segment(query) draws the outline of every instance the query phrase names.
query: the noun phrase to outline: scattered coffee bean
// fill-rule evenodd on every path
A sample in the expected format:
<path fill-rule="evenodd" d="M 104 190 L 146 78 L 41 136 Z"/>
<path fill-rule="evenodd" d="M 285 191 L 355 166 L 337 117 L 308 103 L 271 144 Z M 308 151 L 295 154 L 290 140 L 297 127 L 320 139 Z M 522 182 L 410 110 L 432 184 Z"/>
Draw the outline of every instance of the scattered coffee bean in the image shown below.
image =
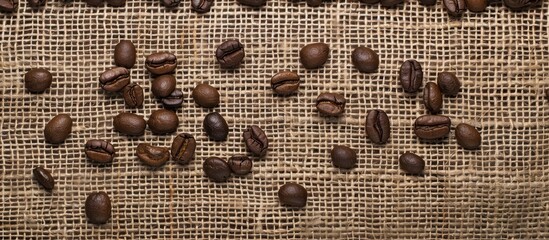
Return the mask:
<path fill-rule="evenodd" d="M 87 5 L 91 6 L 96 7 L 102 6 L 104 4 L 104 0 L 86 0 L 84 1 L 88 4 Z"/>
<path fill-rule="evenodd" d="M 306 69 L 316 69 L 322 67 L 326 63 L 328 59 L 330 54 L 330 50 L 328 45 L 324 43 L 313 43 L 305 46 L 299 51 L 300 60 L 303 65 Z"/>
<path fill-rule="evenodd" d="M 487 6 L 488 6 L 488 0 L 465 0 L 466 4 L 468 10 L 474 12 L 483 12 L 485 11 Z"/>
<path fill-rule="evenodd" d="M 28 0 L 28 4 L 30 7 L 34 7 L 34 8 L 38 7 L 45 6 L 46 2 L 46 0 Z"/>
<path fill-rule="evenodd" d="M 458 94 L 462 85 L 454 73 L 446 72 L 442 72 L 438 74 L 437 78 L 437 82 L 441 92 L 448 96 L 454 96 Z"/>
<path fill-rule="evenodd" d="M 24 78 L 25 86 L 29 92 L 34 93 L 41 93 L 43 92 L 51 86 L 52 80 L 52 74 L 47 70 L 39 68 L 29 70 L 25 75 Z"/>
<path fill-rule="evenodd" d="M 216 157 L 210 157 L 205 160 L 203 164 L 203 170 L 206 176 L 215 182 L 224 182 L 228 180 L 228 179 L 231 175 L 231 169 L 228 163 L 224 160 L 220 158 Z"/>
<path fill-rule="evenodd" d="M 205 118 L 204 119 L 203 126 L 206 133 L 209 137 L 210 138 L 215 141 L 222 141 L 226 140 L 227 137 L 229 132 L 229 128 L 227 123 L 225 119 L 217 112 L 213 112 L 208 114 L 207 114 Z"/>
<path fill-rule="evenodd" d="M 17 2 L 14 0 L 0 0 L 0 11 L 5 12 L 10 12 L 8 13 L 15 12 L 17 9 Z"/>
<path fill-rule="evenodd" d="M 192 92 L 192 96 L 195 102 L 196 103 L 200 106 L 208 108 L 212 108 L 218 106 L 220 102 L 220 95 L 217 89 L 207 84 L 203 83 L 201 83 L 196 86 Z"/>
<path fill-rule="evenodd" d="M 335 146 L 331 151 L 331 156 L 332 164 L 336 167 L 346 169 L 350 169 L 355 167 L 357 163 L 357 156 L 355 151 L 348 147 L 339 145 L 340 146 Z"/>
<path fill-rule="evenodd" d="M 195 138 L 191 135 L 187 133 L 181 133 L 176 136 L 173 140 L 171 147 L 171 153 L 172 159 L 176 162 L 180 164 L 187 164 L 193 159 L 196 147 L 196 143 Z"/>
<path fill-rule="evenodd" d="M 380 2 L 380 0 L 360 0 L 360 2 L 368 4 L 375 4 Z"/>
<path fill-rule="evenodd" d="M 381 0 L 380 2 L 383 7 L 395 7 L 400 4 L 404 2 L 404 0 Z"/>
<path fill-rule="evenodd" d="M 125 6 L 126 0 L 106 0 L 107 4 L 112 7 L 121 7 Z"/>
<path fill-rule="evenodd" d="M 466 9 L 465 0 L 443 0 L 443 4 L 445 7 L 449 15 L 453 17 L 460 17 Z"/>
<path fill-rule="evenodd" d="M 248 150 L 258 156 L 263 156 L 267 153 L 269 142 L 269 141 L 266 135 L 263 130 L 259 127 L 255 125 L 253 125 L 249 127 L 244 131 L 242 136 Z"/>
<path fill-rule="evenodd" d="M 224 42 L 218 46 L 215 55 L 217 60 L 221 67 L 222 68 L 234 68 L 238 67 L 241 63 L 245 55 L 244 46 L 237 40 L 229 40 Z"/>
<path fill-rule="evenodd" d="M 175 112 L 168 110 L 164 109 L 160 109 L 152 112 L 147 122 L 150 130 L 155 134 L 164 134 L 171 133 L 176 131 L 179 124 L 179 119 Z"/>
<path fill-rule="evenodd" d="M 106 163 L 110 163 L 112 162 L 115 155 L 115 149 L 113 145 L 107 141 L 101 140 L 88 140 L 85 145 L 85 154 L 88 158 L 94 162 L 103 164 Z"/>
<path fill-rule="evenodd" d="M 449 117 L 438 115 L 424 115 L 416 119 L 414 125 L 414 131 L 415 135 L 421 139 L 426 140 L 432 140 L 442 138 L 447 136 L 450 131 L 451 121 Z"/>
<path fill-rule="evenodd" d="M 245 175 L 251 172 L 251 171 L 253 164 L 252 160 L 250 159 L 246 156 L 233 156 L 229 158 L 228 163 L 229 166 L 232 172 L 238 175 Z"/>
<path fill-rule="evenodd" d="M 288 71 L 284 71 L 278 73 L 271 78 L 271 87 L 273 91 L 277 94 L 282 95 L 289 95 L 294 93 L 298 90 L 300 83 L 300 78 L 298 74 L 294 72 Z"/>
<path fill-rule="evenodd" d="M 173 8 L 177 7 L 180 3 L 180 0 L 160 0 L 161 4 L 166 7 L 169 8 Z"/>
<path fill-rule="evenodd" d="M 87 198 L 85 204 L 85 212 L 88 219 L 90 223 L 97 224 L 104 224 L 110 219 L 111 215 L 111 201 L 107 193 L 103 192 L 92 192 Z"/>
<path fill-rule="evenodd" d="M 169 96 L 176 88 L 176 80 L 174 76 L 172 75 L 161 75 L 156 77 L 153 81 L 151 86 L 151 90 L 154 96 L 158 98 L 161 98 Z"/>
<path fill-rule="evenodd" d="M 237 0 L 240 4 L 253 7 L 260 7 L 266 4 L 267 0 Z"/>
<path fill-rule="evenodd" d="M 122 40 L 115 46 L 114 55 L 114 61 L 117 66 L 124 67 L 129 69 L 133 67 L 135 64 L 137 56 L 136 53 L 136 49 L 134 45 L 131 41 L 127 40 Z"/>
<path fill-rule="evenodd" d="M 404 171 L 411 174 L 420 174 L 424 171 L 425 164 L 424 160 L 419 156 L 413 153 L 408 152 L 403 154 L 399 157 L 400 168 Z"/>
<path fill-rule="evenodd" d="M 117 92 L 121 90 L 130 83 L 130 74 L 129 70 L 123 67 L 116 67 L 105 71 L 102 73 L 99 79 L 102 89 L 109 92 Z"/>
<path fill-rule="evenodd" d="M 465 149 L 470 150 L 478 149 L 480 147 L 481 143 L 481 136 L 477 129 L 469 124 L 461 123 L 456 126 L 455 132 L 455 136 L 457 141 L 459 145 Z"/>
<path fill-rule="evenodd" d="M 513 11 L 518 11 L 527 10 L 527 9 L 541 6 L 543 4 L 543 0 L 503 0 L 504 5 L 508 8 Z"/>
<path fill-rule="evenodd" d="M 168 96 L 161 99 L 161 101 L 166 108 L 180 108 L 183 102 L 183 93 L 181 90 L 177 89 L 176 89 Z"/>
<path fill-rule="evenodd" d="M 114 117 L 113 122 L 113 126 L 115 130 L 123 134 L 131 136 L 139 136 L 143 135 L 146 127 L 146 122 L 143 117 L 132 113 L 123 112 Z"/>
<path fill-rule="evenodd" d="M 123 90 L 123 95 L 125 102 L 126 105 L 131 108 L 137 108 L 142 106 L 144 101 L 144 92 L 141 86 L 135 83 L 129 83 Z"/>
<path fill-rule="evenodd" d="M 153 146 L 149 144 L 145 143 L 140 143 L 137 147 L 136 152 L 138 159 L 143 163 L 148 166 L 153 167 L 159 167 L 165 164 L 170 158 L 169 148 Z"/>
<path fill-rule="evenodd" d="M 373 143 L 380 144 L 385 144 L 390 136 L 390 121 L 386 113 L 382 110 L 377 109 L 369 111 L 367 117 L 365 126 L 366 132 L 368 136 Z"/>
<path fill-rule="evenodd" d="M 346 100 L 342 95 L 335 93 L 322 93 L 317 97 L 316 102 L 316 107 L 320 114 L 327 116 L 331 116 L 334 117 L 339 116 L 343 114 L 345 108 Z"/>
<path fill-rule="evenodd" d="M 361 72 L 367 73 L 371 73 L 376 72 L 379 66 L 379 57 L 377 53 L 373 50 L 367 47 L 358 47 L 353 50 L 352 55 L 352 57 L 351 55 L 353 65 Z"/>
<path fill-rule="evenodd" d="M 423 100 L 424 104 L 427 109 L 431 114 L 435 114 L 439 113 L 442 107 L 443 101 L 442 94 L 437 84 L 433 82 L 428 82 L 425 86 L 424 90 L 423 91 Z"/>
<path fill-rule="evenodd" d="M 436 0 L 420 0 L 420 4 L 424 6 L 432 6 L 436 4 Z"/>
<path fill-rule="evenodd" d="M 67 114 L 59 114 L 50 120 L 46 125 L 44 129 L 44 134 L 45 140 L 49 143 L 54 144 L 58 144 L 64 142 L 68 137 L 72 130 L 73 119 Z"/>
<path fill-rule="evenodd" d="M 145 66 L 147 70 L 151 73 L 155 75 L 160 75 L 170 73 L 174 71 L 177 66 L 177 59 L 175 55 L 171 53 L 165 52 L 157 52 L 159 53 L 154 53 L 146 57 Z"/>
<path fill-rule="evenodd" d="M 212 6 L 213 6 L 214 0 L 191 0 L 191 7 L 195 12 L 200 13 L 205 13 L 209 12 Z"/>
<path fill-rule="evenodd" d="M 303 207 L 306 205 L 307 199 L 307 193 L 306 189 L 302 186 L 296 183 L 286 183 L 285 185 L 281 186 L 279 190 L 278 191 L 278 197 L 281 204 L 284 205 L 291 207 Z"/>
<path fill-rule="evenodd" d="M 37 167 L 33 169 L 33 173 L 34 177 L 39 184 L 45 189 L 49 191 L 53 189 L 55 184 L 55 180 L 54 179 L 49 171 L 41 167 Z"/>
<path fill-rule="evenodd" d="M 324 0 L 307 0 L 306 2 L 308 6 L 313 7 L 317 7 L 321 5 L 323 1 Z"/>
<path fill-rule="evenodd" d="M 408 93 L 414 93 L 418 91 L 421 86 L 423 82 L 423 72 L 420 63 L 415 60 L 407 60 L 401 65 L 399 77 L 401 86 L 402 86 L 404 91 Z"/>

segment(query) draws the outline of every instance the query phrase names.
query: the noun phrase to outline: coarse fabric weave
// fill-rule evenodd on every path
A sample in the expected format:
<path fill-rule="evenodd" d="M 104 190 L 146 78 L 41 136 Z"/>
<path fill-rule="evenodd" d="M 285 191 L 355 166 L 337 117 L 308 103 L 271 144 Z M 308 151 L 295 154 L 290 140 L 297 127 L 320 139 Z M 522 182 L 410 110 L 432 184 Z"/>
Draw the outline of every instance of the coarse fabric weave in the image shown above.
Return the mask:
<path fill-rule="evenodd" d="M 305 2 L 271 0 L 259 9 L 242 6 L 233 0 L 217 0 L 209 13 L 197 14 L 190 9 L 190 1 L 183 2 L 178 9 L 168 10 L 155 0 L 129 0 L 123 8 L 91 7 L 82 2 L 64 3 L 50 0 L 45 8 L 33 11 L 24 0 L 15 14 L 1 14 L 0 55 L 0 239 L 549 239 L 549 105 L 542 92 L 549 84 L 549 5 L 516 14 L 500 4 L 490 5 L 483 14 L 467 13 L 460 19 L 449 18 L 440 1 L 434 7 L 425 7 L 412 0 L 393 10 L 352 1 L 327 2 L 317 8 L 308 7 Z M 175 134 L 158 136 L 147 130 L 144 136 L 131 138 L 113 131 L 112 118 L 120 112 L 129 111 L 148 117 L 152 111 L 163 107 L 150 92 L 151 78 L 144 66 L 145 56 L 158 51 L 169 51 L 178 56 L 177 85 L 185 94 L 184 106 L 176 112 L 181 120 L 177 133 L 189 132 L 197 138 L 196 158 L 186 166 L 171 162 L 156 170 L 146 168 L 135 156 L 135 147 L 142 142 L 169 147 Z M 448 138 L 436 143 L 419 141 L 412 131 L 413 120 L 427 113 L 420 94 L 405 94 L 397 81 L 400 65 L 407 59 L 416 59 L 423 65 L 425 82 L 434 81 L 440 71 L 452 71 L 462 80 L 463 88 L 457 97 L 444 97 L 443 115 L 451 117 L 453 127 L 462 122 L 478 127 L 483 137 L 481 150 L 469 151 L 458 146 L 452 130 Z M 261 126 L 270 139 L 268 156 L 254 161 L 253 173 L 242 177 L 234 176 L 226 183 L 214 183 L 205 177 L 201 167 L 204 159 L 211 156 L 226 158 L 236 154 L 248 154 L 240 134 L 251 124 Z M 145 88 L 145 105 L 138 109 L 125 108 L 122 96 L 101 91 L 98 80 L 100 73 L 113 66 L 114 45 L 123 39 L 132 40 L 138 48 L 138 62 L 131 72 L 131 79 Z M 112 217 L 105 226 L 89 224 L 84 213 L 84 203 L 88 193 L 105 190 L 112 199 Z M 376 145 L 366 138 L 364 126 L 367 111 L 381 108 L 390 116 L 392 131 L 388 144 Z M 235 70 L 221 70 L 214 56 L 215 48 L 227 39 L 239 39 L 245 47 L 246 55 L 242 66 Z M 45 142 L 42 128 L 58 113 L 69 113 L 75 121 L 71 136 L 57 147 Z M 118 152 L 113 164 L 101 167 L 90 163 L 82 151 L 88 139 L 104 139 L 112 142 Z M 299 61 L 299 48 L 314 42 L 326 42 L 331 48 L 329 61 L 319 70 L 305 70 Z M 324 92 L 341 92 L 347 99 L 345 114 L 339 118 L 320 117 L 314 106 L 315 97 Z M 307 188 L 309 198 L 305 209 L 295 209 L 279 206 L 277 189 L 286 182 L 297 182 Z M 296 71 L 303 81 L 297 95 L 286 97 L 274 96 L 270 87 L 270 76 L 284 70 Z M 220 112 L 228 121 L 230 132 L 227 142 L 212 142 L 202 131 L 203 116 L 212 111 Z M 351 64 L 351 51 L 358 46 L 368 46 L 380 54 L 380 68 L 376 74 L 359 73 Z M 26 71 L 36 67 L 49 69 L 55 78 L 51 88 L 42 94 L 31 94 L 24 88 L 23 77 Z M 204 81 L 220 90 L 221 106 L 210 110 L 197 106 L 190 96 L 193 86 Z M 347 171 L 334 168 L 330 161 L 330 150 L 337 143 L 357 150 L 359 159 L 357 168 Z M 398 167 L 398 157 L 408 151 L 423 156 L 427 164 L 424 176 L 405 175 Z M 50 169 L 56 180 L 55 190 L 49 194 L 32 179 L 32 169 L 38 165 Z"/>

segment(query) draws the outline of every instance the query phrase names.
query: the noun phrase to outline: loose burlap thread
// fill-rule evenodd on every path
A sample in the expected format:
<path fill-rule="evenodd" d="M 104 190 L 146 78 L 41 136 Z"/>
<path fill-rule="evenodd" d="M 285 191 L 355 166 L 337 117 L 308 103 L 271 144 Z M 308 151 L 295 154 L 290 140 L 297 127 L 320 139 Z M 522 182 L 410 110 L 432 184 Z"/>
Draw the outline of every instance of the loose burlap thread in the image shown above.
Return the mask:
<path fill-rule="evenodd" d="M 122 8 L 90 7 L 81 1 L 63 5 L 58 1 L 50 1 L 45 8 L 34 11 L 22 0 L 16 13 L 1 15 L 0 54 L 1 131 L 0 148 L 0 238 L 5 239 L 503 239 L 548 239 L 549 203 L 549 109 L 542 90 L 549 85 L 549 44 L 547 3 L 541 8 L 520 13 L 512 13 L 500 5 L 492 5 L 482 14 L 467 13 L 459 20 L 448 18 L 439 0 L 435 7 L 424 7 L 414 0 L 394 9 L 348 1 L 328 2 L 317 8 L 306 7 L 305 2 L 271 1 L 260 10 L 241 6 L 234 1 L 218 0 L 209 14 L 191 12 L 189 1 L 183 2 L 177 10 L 167 10 L 156 1 L 131 0 Z M 177 132 L 193 133 L 198 143 L 195 159 L 185 167 L 171 162 L 156 170 L 148 169 L 135 158 L 135 147 L 142 142 L 168 147 L 174 135 L 157 136 L 148 131 L 142 137 L 130 138 L 119 134 L 112 129 L 112 118 L 123 110 L 148 117 L 152 111 L 162 107 L 150 92 L 151 78 L 144 67 L 144 57 L 158 51 L 170 51 L 178 57 L 177 85 L 185 94 L 185 103 L 177 113 L 181 121 Z M 415 59 L 422 63 L 425 81 L 435 81 L 438 72 L 453 71 L 464 84 L 458 97 L 445 97 L 442 114 L 451 117 L 453 126 L 464 121 L 480 129 L 483 139 L 481 150 L 468 151 L 459 147 L 452 132 L 448 138 L 436 143 L 419 142 L 412 131 L 413 119 L 426 113 L 420 94 L 404 94 L 397 81 L 399 67 L 405 59 Z M 262 126 L 272 142 L 267 157 L 255 161 L 252 175 L 232 177 L 227 183 L 216 184 L 204 177 L 201 163 L 208 156 L 228 157 L 247 153 L 240 133 L 251 124 Z M 113 46 L 121 39 L 133 40 L 138 50 L 138 62 L 131 72 L 132 81 L 144 86 L 146 99 L 143 109 L 127 109 L 121 96 L 106 94 L 98 86 L 99 73 L 113 66 Z M 387 145 L 375 145 L 365 138 L 364 124 L 367 110 L 384 109 L 391 119 L 391 136 Z M 93 191 L 106 191 L 112 199 L 112 217 L 107 224 L 97 226 L 87 222 L 84 211 L 85 198 Z M 219 69 L 214 56 L 215 47 L 225 40 L 237 38 L 245 45 L 246 56 L 241 67 L 233 71 Z M 55 146 L 45 143 L 43 129 L 48 120 L 60 113 L 69 113 L 75 121 L 72 133 L 65 143 Z M 114 144 L 118 154 L 111 166 L 96 166 L 87 161 L 82 148 L 88 139 L 106 139 Z M 299 62 L 298 49 L 311 42 L 325 42 L 331 46 L 331 56 L 323 68 L 306 71 Z M 316 95 L 330 91 L 344 94 L 348 101 L 344 116 L 337 118 L 321 118 L 313 106 Z M 287 97 L 273 96 L 269 83 L 271 75 L 284 70 L 296 71 L 303 79 L 298 95 Z M 289 209 L 278 204 L 277 189 L 286 182 L 300 182 L 309 192 L 308 204 L 304 209 Z M 380 54 L 380 68 L 376 74 L 361 74 L 351 65 L 350 54 L 357 46 L 368 46 Z M 202 130 L 203 116 L 217 110 L 227 119 L 231 130 L 227 142 L 209 141 Z M 49 69 L 55 78 L 51 88 L 42 94 L 30 94 L 24 89 L 23 74 L 35 66 Z M 193 86 L 205 81 L 221 91 L 221 105 L 213 110 L 196 106 L 190 97 Z M 332 167 L 329 152 L 336 143 L 357 149 L 359 161 L 356 169 L 345 171 Z M 426 160 L 425 176 L 406 175 L 398 168 L 398 156 L 407 151 L 415 152 Z M 32 169 L 37 165 L 52 170 L 57 186 L 50 195 L 32 180 Z"/>

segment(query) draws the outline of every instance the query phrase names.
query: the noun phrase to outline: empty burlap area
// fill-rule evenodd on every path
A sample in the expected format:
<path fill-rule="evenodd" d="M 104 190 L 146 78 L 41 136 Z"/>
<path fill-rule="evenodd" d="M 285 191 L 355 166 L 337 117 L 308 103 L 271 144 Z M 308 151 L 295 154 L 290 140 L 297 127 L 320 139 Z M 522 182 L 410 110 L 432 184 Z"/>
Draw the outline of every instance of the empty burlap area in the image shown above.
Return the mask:
<path fill-rule="evenodd" d="M 449 19 L 440 1 L 433 7 L 424 7 L 414 0 L 394 10 L 351 1 L 329 2 L 317 8 L 308 7 L 305 2 L 271 1 L 260 10 L 241 6 L 233 0 L 217 0 L 210 13 L 201 15 L 191 11 L 189 0 L 183 2 L 177 10 L 167 10 L 154 0 L 129 0 L 124 8 L 90 7 L 81 1 L 63 5 L 58 1 L 50 1 L 44 9 L 33 12 L 23 0 L 15 14 L 1 14 L 0 55 L 1 132 L 0 239 L 510 239 L 549 239 L 549 107 L 542 90 L 549 84 L 549 65 L 548 6 L 522 13 L 512 13 L 500 5 L 491 5 L 484 14 L 467 13 L 459 20 Z M 143 142 L 169 147 L 175 134 L 157 136 L 147 130 L 142 137 L 130 138 L 113 131 L 112 118 L 121 111 L 129 111 L 148 117 L 152 111 L 162 107 L 150 92 L 151 78 L 143 65 L 145 56 L 158 51 L 170 51 L 178 57 L 177 84 L 185 94 L 184 106 L 176 112 L 181 121 L 177 132 L 194 134 L 198 143 L 195 160 L 184 166 L 171 162 L 154 171 L 140 163 L 135 156 L 136 145 Z M 399 66 L 407 59 L 417 59 L 424 68 L 424 81 L 435 81 L 439 71 L 454 71 L 464 85 L 458 97 L 445 97 L 442 114 L 452 118 L 452 126 L 465 122 L 478 127 L 483 137 L 481 150 L 467 151 L 458 146 L 452 130 L 448 138 L 435 143 L 420 142 L 411 130 L 415 118 L 427 113 L 420 94 L 405 94 L 397 81 Z M 226 183 L 214 183 L 205 177 L 201 167 L 204 159 L 211 156 L 227 158 L 236 154 L 248 154 L 240 134 L 252 123 L 262 127 L 270 139 L 269 155 L 254 162 L 253 173 L 242 177 L 234 176 Z M 106 93 L 99 88 L 98 78 L 101 72 L 113 66 L 114 45 L 121 39 L 133 40 L 138 50 L 138 62 L 131 72 L 131 79 L 145 88 L 145 105 L 138 109 L 127 109 L 121 96 Z M 112 199 L 112 217 L 106 225 L 89 224 L 84 213 L 84 203 L 88 193 L 105 190 Z M 392 130 L 388 144 L 375 145 L 365 137 L 364 121 L 370 109 L 384 109 L 390 117 Z M 224 40 L 238 38 L 245 46 L 246 56 L 241 67 L 233 71 L 220 69 L 214 57 L 215 48 Z M 56 146 L 44 142 L 43 127 L 58 113 L 69 113 L 75 121 L 71 135 L 63 144 Z M 110 140 L 118 152 L 113 164 L 102 167 L 92 164 L 83 153 L 84 143 L 90 139 Z M 314 42 L 325 42 L 331 46 L 331 56 L 323 68 L 307 71 L 299 62 L 299 48 Z M 322 92 L 341 92 L 348 100 L 344 116 L 337 118 L 321 118 L 314 106 L 315 98 Z M 274 96 L 270 87 L 270 76 L 284 70 L 296 71 L 303 78 L 298 95 L 287 97 Z M 286 182 L 300 182 L 308 191 L 308 205 L 302 209 L 289 209 L 278 204 L 277 189 Z M 351 51 L 358 46 L 369 46 L 380 54 L 380 70 L 373 74 L 359 73 L 351 63 Z M 212 142 L 202 130 L 203 116 L 212 111 L 220 112 L 228 121 L 230 132 L 227 142 Z M 26 71 L 35 67 L 49 68 L 55 78 L 51 88 L 42 94 L 31 94 L 24 88 L 23 77 Z M 197 106 L 190 96 L 193 86 L 205 81 L 221 91 L 221 105 L 208 110 Z M 348 172 L 332 167 L 329 151 L 338 143 L 358 150 L 359 165 Z M 408 150 L 424 157 L 426 163 L 425 176 L 406 175 L 398 167 L 398 157 Z M 32 168 L 42 166 L 52 171 L 57 183 L 50 195 L 32 179 Z"/>

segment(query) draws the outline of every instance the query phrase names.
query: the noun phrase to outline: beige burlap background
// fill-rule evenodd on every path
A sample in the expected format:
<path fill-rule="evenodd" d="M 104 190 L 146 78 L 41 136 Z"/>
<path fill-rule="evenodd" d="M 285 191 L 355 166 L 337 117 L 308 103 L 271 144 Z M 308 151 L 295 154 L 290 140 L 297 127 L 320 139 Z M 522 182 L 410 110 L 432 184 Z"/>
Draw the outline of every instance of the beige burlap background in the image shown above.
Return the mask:
<path fill-rule="evenodd" d="M 434 7 L 426 8 L 412 1 L 397 9 L 388 10 L 377 5 L 368 6 L 354 1 L 329 2 L 318 8 L 307 7 L 305 3 L 271 0 L 260 10 L 240 6 L 233 0 L 218 0 L 210 13 L 200 15 L 191 11 L 187 0 L 176 10 L 167 10 L 154 0 L 129 0 L 124 8 L 91 8 L 80 2 L 65 5 L 51 0 L 43 10 L 31 11 L 25 1 L 21 1 L 17 13 L 1 16 L 0 53 L 0 130 L 0 239 L 438 239 L 549 239 L 549 108 L 542 89 L 549 84 L 549 66 L 548 3 L 539 9 L 521 13 L 510 12 L 500 5 L 490 6 L 484 14 L 466 13 L 461 20 L 449 20 L 440 2 Z M 144 67 L 144 56 L 157 51 L 171 51 L 180 59 L 177 71 L 178 87 L 185 92 L 185 103 L 177 113 L 181 120 L 178 131 L 195 135 L 198 143 L 195 160 L 185 167 L 171 162 L 156 171 L 145 168 L 134 155 L 136 145 L 142 141 L 168 147 L 174 135 L 156 136 L 147 130 L 143 137 L 129 139 L 112 130 L 112 118 L 123 110 L 146 116 L 161 107 L 150 93 L 151 79 Z M 482 149 L 467 152 L 458 146 L 452 132 L 448 139 L 435 144 L 417 141 L 411 127 L 415 118 L 426 113 L 419 94 L 407 97 L 397 83 L 398 70 L 402 62 L 411 57 L 423 64 L 425 81 L 435 81 L 438 71 L 455 71 L 464 84 L 460 96 L 444 99 L 443 114 L 451 117 L 454 126 L 464 121 L 478 127 L 483 137 Z M 269 156 L 254 162 L 253 173 L 243 177 L 233 177 L 226 183 L 216 185 L 203 176 L 202 161 L 209 156 L 227 157 L 246 152 L 240 133 L 251 124 L 261 125 L 271 140 Z M 145 107 L 127 110 L 121 97 L 105 94 L 98 86 L 98 74 L 113 65 L 113 47 L 121 39 L 130 39 L 138 46 L 138 63 L 131 71 L 133 81 L 145 87 Z M 378 147 L 365 138 L 364 123 L 367 111 L 376 108 L 386 110 L 392 122 L 392 134 L 388 144 Z M 107 224 L 99 226 L 88 224 L 84 212 L 84 200 L 91 191 L 106 191 L 113 201 L 112 218 Z M 220 70 L 213 55 L 217 44 L 236 37 L 245 45 L 246 55 L 243 65 L 235 71 Z M 111 140 L 119 153 L 112 166 L 98 167 L 86 160 L 83 151 L 85 140 L 97 138 Z M 43 127 L 57 113 L 69 113 L 75 120 L 73 132 L 63 145 L 53 146 L 44 142 Z M 338 119 L 319 117 L 313 105 L 316 95 L 326 91 L 341 92 L 348 100 L 345 115 Z M 320 70 L 305 70 L 298 61 L 298 50 L 306 44 L 319 41 L 331 45 L 331 58 Z M 269 85 L 270 76 L 282 70 L 295 70 L 302 76 L 303 83 L 297 96 L 282 98 L 273 95 Z M 291 181 L 304 185 L 310 194 L 305 209 L 291 210 L 278 204 L 277 194 L 278 186 Z M 381 61 L 379 73 L 362 75 L 352 67 L 350 53 L 357 46 L 369 46 L 379 53 Z M 231 131 L 227 142 L 211 142 L 202 131 L 202 119 L 210 111 L 218 111 L 227 118 Z M 24 88 L 22 76 L 31 67 L 49 68 L 55 79 L 50 89 L 43 94 L 29 94 Z M 222 105 L 212 110 L 197 107 L 189 96 L 193 86 L 205 81 L 220 89 Z M 333 167 L 329 159 L 329 150 L 336 144 L 348 145 L 358 151 L 359 166 L 351 171 L 341 171 Z M 398 156 L 410 150 L 424 157 L 427 163 L 425 176 L 407 176 L 398 169 Z M 34 166 L 43 166 L 51 170 L 57 181 L 53 194 L 48 194 L 31 179 Z"/>

